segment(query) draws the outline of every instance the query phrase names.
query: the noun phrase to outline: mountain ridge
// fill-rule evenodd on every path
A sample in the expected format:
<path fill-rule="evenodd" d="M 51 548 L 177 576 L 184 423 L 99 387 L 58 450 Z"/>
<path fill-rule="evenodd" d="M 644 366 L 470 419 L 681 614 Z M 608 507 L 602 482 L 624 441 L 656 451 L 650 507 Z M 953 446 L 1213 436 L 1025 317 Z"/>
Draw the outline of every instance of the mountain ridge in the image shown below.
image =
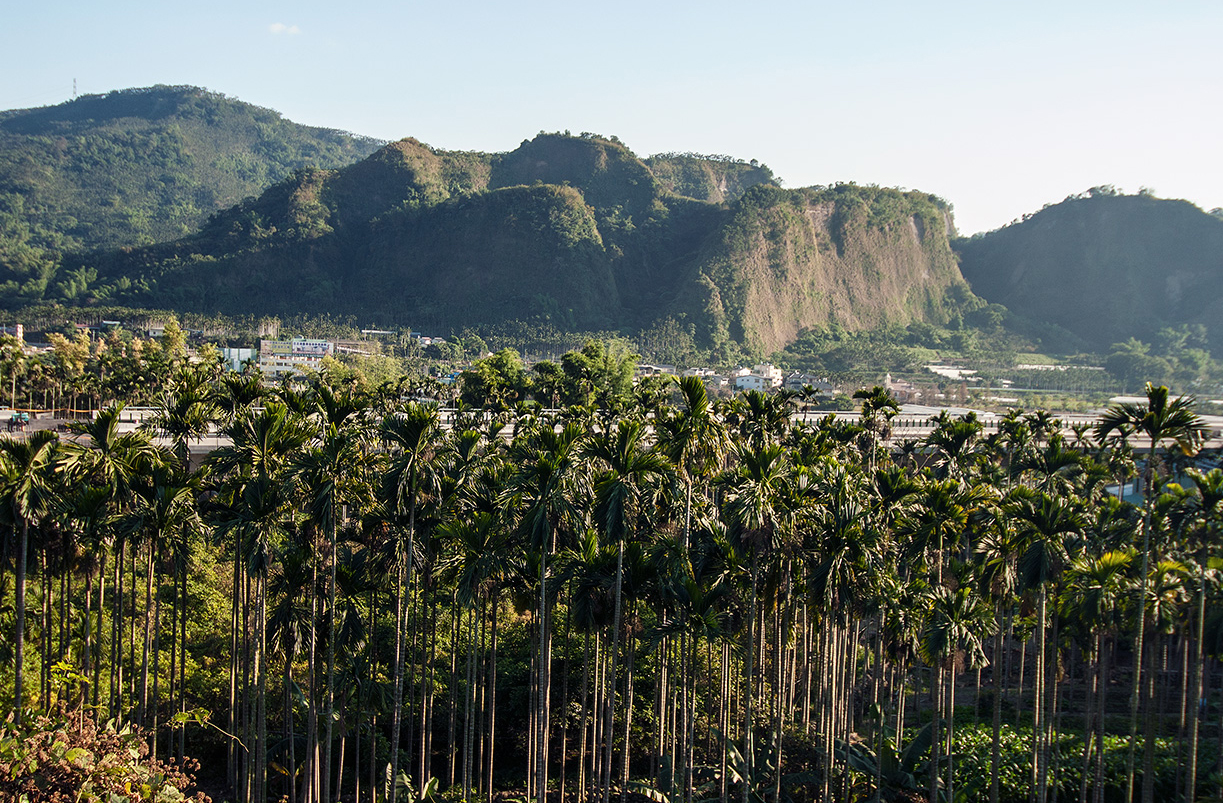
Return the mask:
<path fill-rule="evenodd" d="M 227 313 L 289 313 L 288 304 L 314 312 L 356 313 L 446 330 L 511 320 L 545 320 L 566 329 L 646 328 L 668 318 L 689 324 L 701 345 L 768 354 L 791 342 L 802 329 L 836 324 L 851 327 L 922 320 L 943 323 L 953 314 L 950 287 L 966 288 L 949 246 L 949 205 L 929 194 L 852 186 L 781 190 L 764 166 L 718 162 L 707 172 L 719 182 L 688 182 L 707 196 L 700 199 L 673 193 L 674 171 L 665 182 L 621 142 L 598 136 L 543 133 L 505 154 L 449 152 L 409 139 L 387 144 L 362 162 L 338 170 L 301 170 L 260 196 L 215 214 L 199 233 L 174 242 L 78 258 L 64 267 L 95 272 L 92 291 L 99 300 Z M 694 157 L 684 156 L 683 170 L 695 170 Z M 676 161 L 652 157 L 663 170 Z"/>
<path fill-rule="evenodd" d="M 1100 353 L 1131 337 L 1150 342 L 1164 327 L 1203 325 L 1216 354 L 1223 346 L 1223 220 L 1184 200 L 1157 198 L 1147 193 L 1126 196 L 1109 187 L 1100 187 L 1049 206 L 1004 228 L 955 242 L 964 275 L 975 293 L 1022 316 L 1061 327 Z"/>

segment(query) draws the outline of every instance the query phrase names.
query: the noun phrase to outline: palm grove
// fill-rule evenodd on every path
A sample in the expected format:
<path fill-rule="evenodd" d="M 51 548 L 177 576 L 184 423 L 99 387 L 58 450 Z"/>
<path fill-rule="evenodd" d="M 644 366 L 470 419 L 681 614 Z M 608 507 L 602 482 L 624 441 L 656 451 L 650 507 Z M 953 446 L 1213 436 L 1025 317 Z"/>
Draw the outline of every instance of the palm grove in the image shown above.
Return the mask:
<path fill-rule="evenodd" d="M 1065 435 L 1053 416 L 1014 412 L 990 435 L 974 417 L 939 416 L 924 442 L 891 438 L 895 402 L 881 389 L 860 392 L 860 417 L 800 415 L 802 395 L 749 393 L 715 404 L 699 380 L 630 382 L 630 361 L 597 342 L 526 374 L 508 351 L 478 362 L 453 409 L 411 400 L 403 385 L 367 390 L 327 373 L 281 389 L 170 352 L 143 390 L 160 387 L 158 412 L 147 428 L 125 432 L 117 401 L 63 437 L 45 432 L 0 441 L 5 547 L 0 592 L 8 722 L 0 733 L 0 791 L 34 771 L 24 750 L 39 729 L 109 728 L 142 742 L 140 762 L 180 768 L 187 754 L 202 759 L 201 782 L 232 801 L 491 799 L 502 789 L 536 800 L 608 800 L 638 793 L 673 803 L 698 800 L 1192 800 L 1221 794 L 1217 658 L 1223 653 L 1223 619 L 1215 605 L 1223 471 L 1185 468 L 1206 432 L 1191 403 L 1150 387 L 1146 404 L 1113 407 L 1097 429 Z M 228 443 L 194 465 L 190 444 L 217 428 Z M 1142 472 L 1149 494 L 1125 502 L 1105 491 Z"/>

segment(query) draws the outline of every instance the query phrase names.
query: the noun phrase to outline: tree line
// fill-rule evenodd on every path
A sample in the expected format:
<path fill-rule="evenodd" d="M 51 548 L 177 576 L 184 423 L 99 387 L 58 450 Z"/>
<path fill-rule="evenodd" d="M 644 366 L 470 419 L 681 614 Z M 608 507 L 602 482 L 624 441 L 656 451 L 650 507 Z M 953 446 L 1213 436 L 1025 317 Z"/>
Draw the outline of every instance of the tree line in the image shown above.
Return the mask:
<path fill-rule="evenodd" d="M 126 432 L 116 403 L 62 437 L 46 431 L 0 441 L 0 515 L 5 526 L 0 691 L 10 703 L 9 727 L 63 708 L 145 734 L 150 760 L 202 758 L 208 787 L 238 801 L 492 799 L 503 789 L 537 800 L 608 800 L 637 792 L 663 801 L 950 800 L 1192 800 L 1220 792 L 1218 553 L 1223 471 L 1188 462 L 1208 432 L 1189 401 L 1150 386 L 1146 404 L 1112 407 L 1097 428 L 1065 434 L 1053 415 L 1015 411 L 987 438 L 975 417 L 939 416 L 927 440 L 894 443 L 888 423 L 899 407 L 880 387 L 860 392 L 860 415 L 804 420 L 792 395 L 749 392 L 715 404 L 695 377 L 639 393 L 621 381 L 616 354 L 592 347 L 560 361 L 555 394 L 577 393 L 573 405 L 553 410 L 504 390 L 508 358 L 468 377 L 473 393 L 446 411 L 386 387 L 372 393 L 323 375 L 281 387 L 177 359 L 149 426 Z M 192 442 L 218 429 L 230 444 L 193 460 Z M 1123 501 L 1113 491 L 1141 473 L 1144 495 Z"/>

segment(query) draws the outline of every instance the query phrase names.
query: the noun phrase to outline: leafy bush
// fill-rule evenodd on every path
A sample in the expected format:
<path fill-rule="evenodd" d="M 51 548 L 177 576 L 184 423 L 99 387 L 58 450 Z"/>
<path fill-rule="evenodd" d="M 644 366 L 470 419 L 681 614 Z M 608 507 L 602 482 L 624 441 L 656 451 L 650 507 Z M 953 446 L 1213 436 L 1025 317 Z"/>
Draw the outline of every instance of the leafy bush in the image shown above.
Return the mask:
<path fill-rule="evenodd" d="M 1032 730 L 1004 725 L 1001 730 L 999 771 L 1000 801 L 1021 803 L 1028 800 L 1032 765 Z M 957 779 L 985 778 L 984 789 L 988 789 L 991 764 L 992 726 L 984 724 L 966 726 L 957 724 L 954 745 Z M 1059 786 L 1059 797 L 1077 799 L 1083 770 L 1081 734 L 1062 732 L 1054 737 L 1050 750 L 1049 782 Z M 1124 800 L 1128 739 L 1120 736 L 1106 736 L 1104 740 L 1104 800 Z M 1178 754 L 1174 739 L 1157 739 L 1155 749 L 1155 799 L 1174 799 Z M 1137 746 L 1138 758 L 1135 776 L 1135 788 L 1142 788 L 1142 745 L 1141 736 Z M 1203 766 L 1210 766 L 1208 757 L 1202 755 Z M 1089 774 L 1088 783 L 1090 788 L 1093 779 Z"/>
<path fill-rule="evenodd" d="M 76 711 L 54 717 L 32 716 L 20 725 L 15 724 L 11 716 L 0 728 L 0 800 L 27 803 L 42 801 L 53 803 L 168 803 L 187 800 L 209 803 L 209 798 L 201 792 L 187 794 L 194 784 L 193 774 L 200 765 L 190 758 L 181 765 L 149 757 L 148 732 L 127 726 L 117 730 L 112 722 L 100 727 L 89 712 Z"/>

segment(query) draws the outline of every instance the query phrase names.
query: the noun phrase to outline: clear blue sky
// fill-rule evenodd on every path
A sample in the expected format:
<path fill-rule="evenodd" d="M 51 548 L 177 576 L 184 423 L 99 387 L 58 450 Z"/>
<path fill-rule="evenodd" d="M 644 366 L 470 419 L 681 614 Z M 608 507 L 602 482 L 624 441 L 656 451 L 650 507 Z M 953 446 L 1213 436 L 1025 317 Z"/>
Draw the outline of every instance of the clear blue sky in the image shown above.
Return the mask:
<path fill-rule="evenodd" d="M 1091 186 L 1110 183 L 1131 193 L 1147 186 L 1163 197 L 1183 197 L 1207 209 L 1223 205 L 1223 6 L 1218 1 L 965 3 L 869 2 L 620 2 L 403 2 L 183 3 L 64 1 L 8 4 L 0 32 L 0 109 L 48 105 L 70 98 L 74 77 L 82 94 L 156 84 L 194 84 L 277 110 L 289 119 L 389 139 L 411 136 L 446 149 L 508 150 L 543 129 L 615 133 L 637 153 L 691 151 L 760 159 L 792 187 L 846 181 L 923 189 L 952 201 L 962 233 L 990 229 Z"/>

